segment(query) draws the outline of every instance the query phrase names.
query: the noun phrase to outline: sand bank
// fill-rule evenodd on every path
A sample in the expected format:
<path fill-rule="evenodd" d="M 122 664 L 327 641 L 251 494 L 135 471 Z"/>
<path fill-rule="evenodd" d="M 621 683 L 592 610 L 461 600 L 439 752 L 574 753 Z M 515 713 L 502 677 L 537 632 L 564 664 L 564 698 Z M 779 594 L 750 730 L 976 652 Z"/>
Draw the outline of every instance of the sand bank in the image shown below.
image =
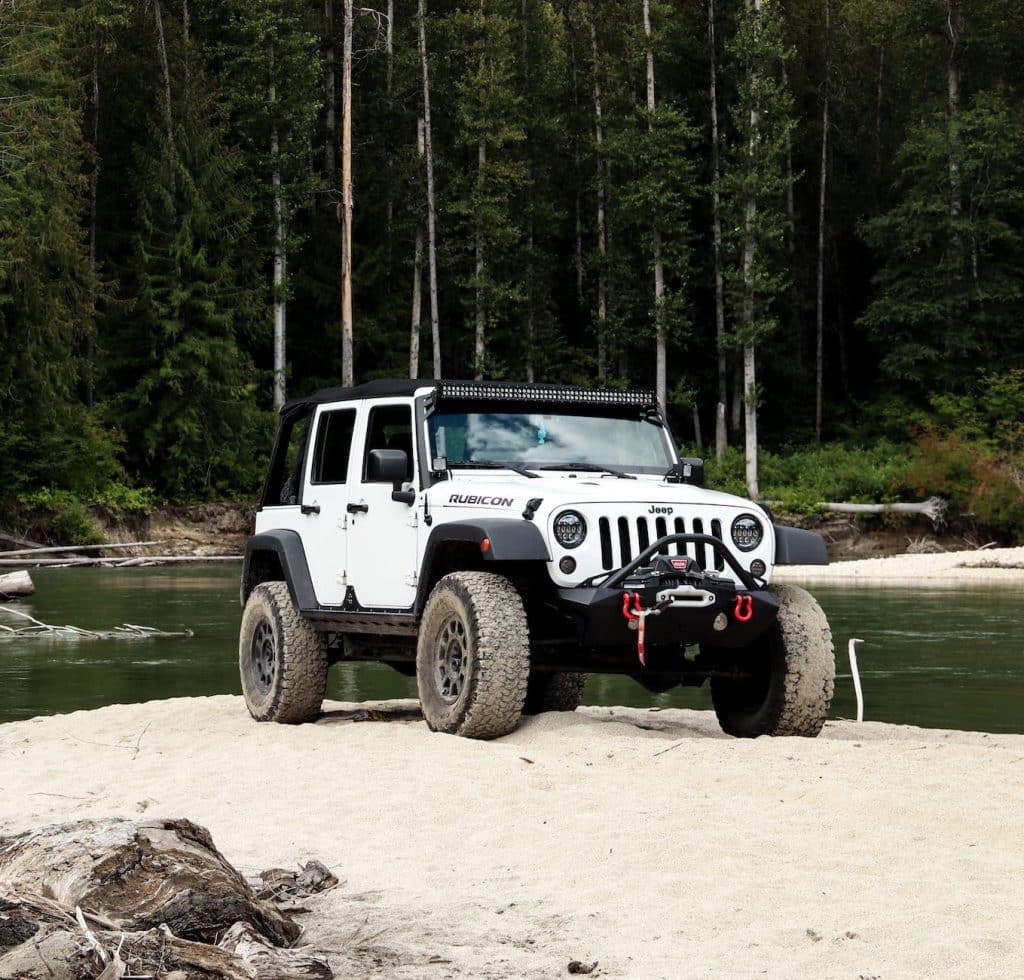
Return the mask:
<path fill-rule="evenodd" d="M 353 722 L 351 705 L 331 703 L 318 723 L 294 728 L 252 723 L 240 698 L 226 696 L 113 707 L 0 725 L 0 834 L 85 816 L 186 816 L 208 827 L 224 854 L 246 874 L 319 857 L 343 880 L 341 887 L 310 900 L 306 937 L 329 954 L 338 977 L 492 978 L 565 976 L 570 960 L 599 961 L 597 975 L 609 977 L 1007 977 L 1024 975 L 1024 738 L 833 721 L 819 739 L 732 740 L 720 734 L 712 714 L 692 711 L 591 708 L 527 719 L 514 734 L 489 744 L 430 734 L 412 702 L 390 702 L 383 720 Z"/>
<path fill-rule="evenodd" d="M 978 585 L 1024 586 L 1024 547 L 924 554 L 908 554 L 879 558 L 834 562 L 827 566 L 783 566 L 774 570 L 773 581 L 802 583 L 831 582 L 846 584 L 858 583 L 884 585 L 937 585 L 941 586 Z"/>

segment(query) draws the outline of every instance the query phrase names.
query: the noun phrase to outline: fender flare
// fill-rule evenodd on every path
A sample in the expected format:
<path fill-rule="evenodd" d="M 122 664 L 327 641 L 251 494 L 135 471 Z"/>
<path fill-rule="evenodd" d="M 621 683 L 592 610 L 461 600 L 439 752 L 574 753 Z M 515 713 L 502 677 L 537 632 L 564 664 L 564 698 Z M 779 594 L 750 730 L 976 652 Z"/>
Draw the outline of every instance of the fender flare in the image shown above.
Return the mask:
<path fill-rule="evenodd" d="M 828 565 L 829 561 L 825 541 L 817 532 L 775 524 L 775 565 Z"/>
<path fill-rule="evenodd" d="M 318 606 L 313 588 L 310 572 L 301 539 L 297 532 L 287 529 L 275 529 L 252 536 L 246 544 L 241 581 L 240 593 L 241 603 L 244 608 L 249 595 L 257 583 L 253 581 L 251 566 L 253 557 L 261 553 L 271 553 L 276 556 L 294 604 L 300 610 L 312 610 Z"/>
<path fill-rule="evenodd" d="M 421 611 L 426 601 L 426 592 L 437 552 L 445 544 L 453 542 L 464 542 L 479 546 L 485 538 L 489 541 L 489 549 L 480 553 L 486 565 L 495 562 L 548 562 L 552 558 L 542 534 L 535 524 L 525 520 L 481 517 L 473 520 L 452 522 L 435 525 L 431 531 L 424 550 L 416 606 L 417 612 Z"/>

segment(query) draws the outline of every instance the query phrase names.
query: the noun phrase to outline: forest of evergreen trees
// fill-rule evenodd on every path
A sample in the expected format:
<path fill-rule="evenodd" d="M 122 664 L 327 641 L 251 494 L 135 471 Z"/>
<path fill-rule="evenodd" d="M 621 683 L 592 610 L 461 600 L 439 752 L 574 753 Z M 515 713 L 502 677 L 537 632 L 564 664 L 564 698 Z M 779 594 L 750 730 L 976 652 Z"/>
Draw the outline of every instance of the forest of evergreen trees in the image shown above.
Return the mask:
<path fill-rule="evenodd" d="M 277 402 L 333 383 L 409 374 L 659 386 L 678 436 L 711 456 L 727 442 L 735 455 L 754 434 L 775 453 L 835 442 L 917 462 L 904 491 L 993 488 L 1024 527 L 1024 4 L 1014 0 L 386 0 L 353 10 L 351 0 L 0 0 L 0 499 L 61 491 L 92 499 L 117 487 L 147 487 L 168 501 L 251 495 L 260 482 Z M 351 65 L 352 357 L 343 342 L 341 288 L 345 233 L 343 98 Z"/>

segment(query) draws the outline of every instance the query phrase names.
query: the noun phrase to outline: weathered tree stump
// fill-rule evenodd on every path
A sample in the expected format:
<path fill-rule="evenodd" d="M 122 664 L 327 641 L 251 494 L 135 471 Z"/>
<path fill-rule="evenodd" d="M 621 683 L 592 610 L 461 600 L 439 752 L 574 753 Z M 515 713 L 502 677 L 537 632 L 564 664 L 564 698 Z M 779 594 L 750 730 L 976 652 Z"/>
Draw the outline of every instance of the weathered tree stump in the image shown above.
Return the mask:
<path fill-rule="evenodd" d="M 26 597 L 34 594 L 35 588 L 28 571 L 17 571 L 12 573 L 0 574 L 0 601 L 17 597 Z"/>
<path fill-rule="evenodd" d="M 129 821 L 110 819 L 56 825 L 0 840 L 0 976 L 76 980 L 127 975 L 167 978 L 177 969 L 186 980 L 323 980 L 333 975 L 324 957 L 288 948 L 302 931 L 291 917 L 258 897 L 215 847 L 207 830 L 186 820 Z"/>

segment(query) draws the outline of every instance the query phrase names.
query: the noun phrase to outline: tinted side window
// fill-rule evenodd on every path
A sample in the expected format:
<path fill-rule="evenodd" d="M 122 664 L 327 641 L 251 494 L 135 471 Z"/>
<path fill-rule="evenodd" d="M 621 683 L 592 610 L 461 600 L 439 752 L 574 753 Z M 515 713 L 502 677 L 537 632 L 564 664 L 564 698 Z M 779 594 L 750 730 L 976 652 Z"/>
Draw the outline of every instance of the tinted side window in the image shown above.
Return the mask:
<path fill-rule="evenodd" d="M 335 483 L 346 483 L 352 439 L 354 430 L 356 413 L 353 408 L 322 413 L 320 417 L 316 439 L 311 480 L 316 484 Z"/>
<path fill-rule="evenodd" d="M 404 405 L 375 406 L 370 411 L 367 430 L 366 450 L 363 462 L 363 481 L 367 482 L 369 451 L 377 449 L 395 449 L 405 451 L 407 460 L 406 481 L 412 480 L 413 464 L 413 428 L 411 407 Z"/>

